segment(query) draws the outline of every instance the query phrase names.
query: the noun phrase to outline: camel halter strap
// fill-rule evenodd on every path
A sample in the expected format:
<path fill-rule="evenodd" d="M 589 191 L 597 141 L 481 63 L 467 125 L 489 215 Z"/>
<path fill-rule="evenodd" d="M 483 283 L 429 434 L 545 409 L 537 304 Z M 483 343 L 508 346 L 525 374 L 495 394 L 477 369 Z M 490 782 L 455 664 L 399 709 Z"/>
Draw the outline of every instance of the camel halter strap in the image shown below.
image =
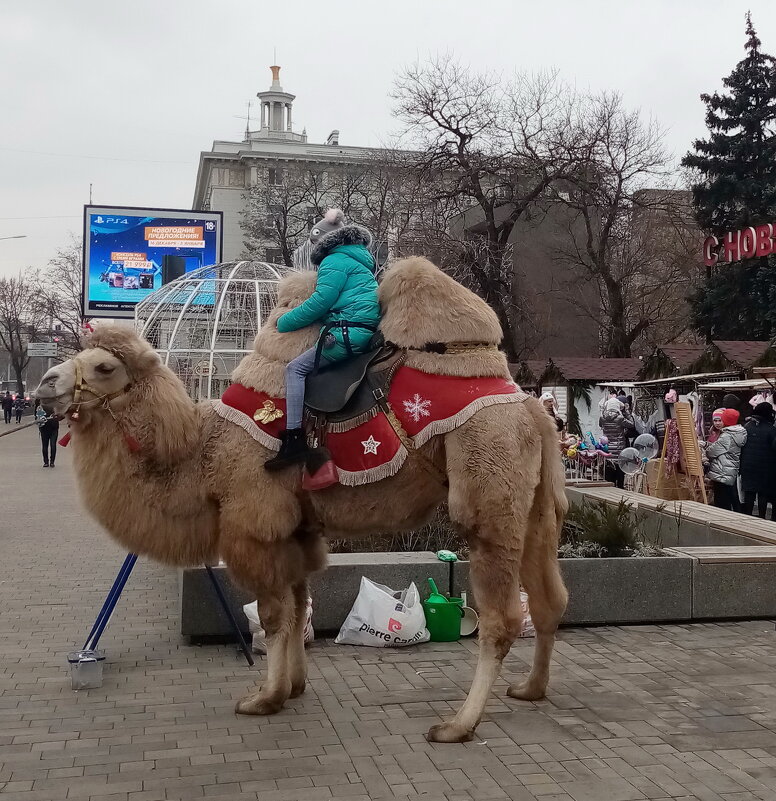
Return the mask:
<path fill-rule="evenodd" d="M 419 347 L 407 346 L 402 346 L 402 349 L 420 352 L 440 354 L 458 355 L 478 351 L 482 351 L 499 352 L 499 347 L 492 343 L 477 341 L 461 341 L 448 343 L 440 342 L 428 342 Z M 388 344 L 397 347 L 401 347 L 389 342 Z"/>
<path fill-rule="evenodd" d="M 117 391 L 112 393 L 101 393 L 89 385 L 83 378 L 83 371 L 79 360 L 75 357 L 75 380 L 73 397 L 73 401 L 69 411 L 72 420 L 78 420 L 79 410 L 83 407 L 102 403 L 105 408 L 113 415 L 109 405 L 110 401 L 126 393 L 132 384 L 129 384 Z M 91 393 L 94 397 L 89 400 L 83 400 L 82 397 L 84 391 Z"/>
<path fill-rule="evenodd" d="M 100 404 L 106 409 L 116 424 L 123 437 L 128 448 L 132 452 L 140 451 L 140 444 L 132 435 L 125 431 L 110 405 L 110 401 L 124 394 L 131 388 L 132 384 L 127 384 L 123 388 L 112 393 L 101 393 L 92 387 L 84 380 L 81 364 L 76 357 L 75 361 L 75 381 L 73 397 L 73 402 L 69 411 L 71 421 L 77 422 L 79 418 L 79 412 L 82 407 Z M 83 401 L 82 396 L 84 391 L 91 393 L 95 398 Z M 70 438 L 68 433 L 60 443 L 65 447 Z M 118 358 L 118 354 L 112 353 Z"/>

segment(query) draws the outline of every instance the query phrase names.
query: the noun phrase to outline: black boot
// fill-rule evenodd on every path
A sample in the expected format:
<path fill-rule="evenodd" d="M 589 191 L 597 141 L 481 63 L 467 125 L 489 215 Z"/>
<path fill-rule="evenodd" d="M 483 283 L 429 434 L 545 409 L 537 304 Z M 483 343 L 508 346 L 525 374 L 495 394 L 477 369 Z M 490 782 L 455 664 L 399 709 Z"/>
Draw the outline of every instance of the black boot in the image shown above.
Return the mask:
<path fill-rule="evenodd" d="M 308 446 L 305 432 L 300 428 L 283 431 L 280 435 L 281 441 L 281 447 L 277 455 L 263 464 L 267 471 L 276 471 L 292 465 L 304 463 L 313 451 Z"/>

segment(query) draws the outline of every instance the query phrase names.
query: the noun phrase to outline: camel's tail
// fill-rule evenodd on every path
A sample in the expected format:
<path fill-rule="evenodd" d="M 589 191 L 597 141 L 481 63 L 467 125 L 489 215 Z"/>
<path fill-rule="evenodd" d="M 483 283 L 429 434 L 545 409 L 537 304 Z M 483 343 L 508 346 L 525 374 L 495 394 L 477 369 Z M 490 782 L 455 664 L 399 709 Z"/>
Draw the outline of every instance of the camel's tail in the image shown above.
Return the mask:
<path fill-rule="evenodd" d="M 565 490 L 565 474 L 559 451 L 558 438 L 555 422 L 535 401 L 527 401 L 531 406 L 533 421 L 541 436 L 541 457 L 540 480 L 535 493 L 532 517 L 535 537 L 534 547 L 526 549 L 523 566 L 530 604 L 532 594 L 538 594 L 537 614 L 532 613 L 537 630 L 555 631 L 566 607 L 568 596 L 559 568 L 557 552 L 561 531 L 568 506 Z M 532 582 L 530 572 L 535 574 Z M 526 558 L 532 565 L 526 564 Z"/>
<path fill-rule="evenodd" d="M 537 493 L 544 493 L 545 509 L 554 508 L 554 520 L 552 524 L 554 531 L 553 545 L 557 547 L 561 529 L 568 509 L 568 502 L 565 492 L 565 474 L 562 460 L 559 453 L 558 436 L 554 420 L 541 409 L 539 413 L 542 423 L 541 430 L 542 445 L 541 449 L 542 459 L 541 464 L 540 483 Z"/>

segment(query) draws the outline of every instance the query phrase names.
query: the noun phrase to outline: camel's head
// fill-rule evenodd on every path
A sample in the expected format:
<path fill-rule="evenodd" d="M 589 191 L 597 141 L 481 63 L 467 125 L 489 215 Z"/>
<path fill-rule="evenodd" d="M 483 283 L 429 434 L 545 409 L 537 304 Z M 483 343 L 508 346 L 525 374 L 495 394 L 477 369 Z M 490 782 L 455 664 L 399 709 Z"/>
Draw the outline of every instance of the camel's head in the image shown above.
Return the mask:
<path fill-rule="evenodd" d="M 98 324 L 93 332 L 86 337 L 86 348 L 72 358 L 51 368 L 43 377 L 35 395 L 48 412 L 63 416 L 80 405 L 79 413 L 88 412 L 99 407 L 101 400 L 110 399 L 114 408 L 121 408 L 121 397 L 138 380 L 160 365 L 159 357 L 152 347 L 129 327 L 109 324 Z"/>
<path fill-rule="evenodd" d="M 304 302 L 314 291 L 317 275 L 314 271 L 292 272 L 282 278 L 278 286 L 278 302 L 255 339 L 254 348 L 260 354 L 273 361 L 279 361 L 287 363 L 315 344 L 319 335 L 320 325 L 315 325 L 290 333 L 279 333 L 277 329 L 277 320 L 284 314 Z"/>

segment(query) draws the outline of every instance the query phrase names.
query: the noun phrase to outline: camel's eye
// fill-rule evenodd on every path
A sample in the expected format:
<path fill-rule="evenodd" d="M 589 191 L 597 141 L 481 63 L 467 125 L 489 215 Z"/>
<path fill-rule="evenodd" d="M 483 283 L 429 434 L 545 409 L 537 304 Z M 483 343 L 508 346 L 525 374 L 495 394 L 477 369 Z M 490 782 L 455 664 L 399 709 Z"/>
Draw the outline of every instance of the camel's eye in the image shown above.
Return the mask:
<path fill-rule="evenodd" d="M 108 375 L 112 373 L 115 368 L 111 365 L 107 363 L 100 363 L 96 365 L 95 370 L 99 373 L 103 375 Z"/>

